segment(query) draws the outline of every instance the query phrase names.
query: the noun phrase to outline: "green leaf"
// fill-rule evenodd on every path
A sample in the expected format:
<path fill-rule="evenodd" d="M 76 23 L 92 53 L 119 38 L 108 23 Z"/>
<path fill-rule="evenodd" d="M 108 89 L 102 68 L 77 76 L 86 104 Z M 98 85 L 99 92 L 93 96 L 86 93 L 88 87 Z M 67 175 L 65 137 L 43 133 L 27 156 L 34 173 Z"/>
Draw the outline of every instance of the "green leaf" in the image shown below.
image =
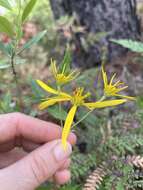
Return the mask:
<path fill-rule="evenodd" d="M 0 0 L 0 6 L 1 6 L 7 9 L 11 10 L 12 8 L 8 0 Z"/>
<path fill-rule="evenodd" d="M 5 45 L 6 50 L 8 55 L 11 55 L 12 54 L 14 49 L 12 43 L 9 43 Z"/>
<path fill-rule="evenodd" d="M 71 58 L 71 54 L 69 50 L 69 48 L 67 48 L 65 53 L 64 58 L 60 66 L 60 71 L 63 73 L 65 73 L 69 71 L 70 70 Z"/>
<path fill-rule="evenodd" d="M 8 64 L 0 64 L 0 69 L 5 69 L 10 67 L 12 65 Z"/>
<path fill-rule="evenodd" d="M 5 53 L 7 54 L 8 53 L 4 43 L 0 42 L 0 50 Z"/>
<path fill-rule="evenodd" d="M 91 112 L 88 116 L 88 117 L 85 118 L 81 123 L 82 123 L 88 126 L 88 125 L 92 126 L 96 126 L 95 125 L 97 121 L 97 120 L 94 114 L 92 113 Z M 83 118 L 87 113 L 88 112 L 82 109 L 80 109 L 78 113 L 77 111 L 77 119 L 79 120 Z"/>
<path fill-rule="evenodd" d="M 38 0 L 30 0 L 28 4 L 26 6 L 23 12 L 22 17 L 22 22 L 24 22 L 29 15 L 32 11 L 32 10 L 34 7 L 37 1 Z"/>
<path fill-rule="evenodd" d="M 36 189 L 37 190 L 47 190 L 47 187 L 38 187 L 40 188 Z"/>
<path fill-rule="evenodd" d="M 143 43 L 141 42 L 134 41 L 130 40 L 122 39 L 118 40 L 112 39 L 110 41 L 120 45 L 131 50 L 131 51 L 139 53 L 143 53 Z"/>
<path fill-rule="evenodd" d="M 30 80 L 29 78 L 30 82 L 29 80 L 32 90 L 32 91 L 34 95 L 34 100 L 36 98 L 38 100 L 42 99 L 43 98 L 44 98 L 42 89 L 41 89 L 35 80 L 33 80 L 30 76 Z"/>
<path fill-rule="evenodd" d="M 26 59 L 22 59 L 19 57 L 18 56 L 15 60 L 15 64 L 17 65 L 26 63 Z"/>
<path fill-rule="evenodd" d="M 0 16 L 0 32 L 6 33 L 8 36 L 12 37 L 14 34 L 13 27 L 9 20 L 6 18 L 2 16 Z"/>
<path fill-rule="evenodd" d="M 22 51 L 29 48 L 34 44 L 40 41 L 44 36 L 47 32 L 45 29 L 44 31 L 43 31 L 39 33 L 30 40 L 25 44 L 23 46 L 21 51 L 19 52 L 23 52 Z"/>
<path fill-rule="evenodd" d="M 59 106 L 57 105 L 53 106 L 48 108 L 48 113 L 56 119 L 62 120 L 61 119 L 64 121 L 65 119 L 66 121 L 67 113 L 64 109 L 61 108 L 61 112 L 59 112 Z"/>
<path fill-rule="evenodd" d="M 13 50 L 13 47 L 11 43 L 5 44 L 1 42 L 0 43 L 0 50 L 4 53 L 8 55 L 11 55 Z"/>
<path fill-rule="evenodd" d="M 118 182 L 116 188 L 116 190 L 126 190 L 124 188 L 123 181 L 122 180 Z"/>

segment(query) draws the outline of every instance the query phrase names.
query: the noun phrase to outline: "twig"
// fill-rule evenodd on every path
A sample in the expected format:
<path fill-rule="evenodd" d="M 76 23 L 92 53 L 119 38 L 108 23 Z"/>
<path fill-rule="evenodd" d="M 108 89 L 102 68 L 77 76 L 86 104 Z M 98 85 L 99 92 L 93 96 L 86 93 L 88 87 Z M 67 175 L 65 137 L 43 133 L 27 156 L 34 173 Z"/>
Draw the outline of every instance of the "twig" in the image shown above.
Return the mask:
<path fill-rule="evenodd" d="M 15 63 L 15 53 L 12 53 L 10 62 L 11 64 L 12 71 L 14 79 L 16 86 L 16 90 L 17 96 L 19 99 L 19 105 L 23 104 L 22 103 L 21 95 L 20 90 L 20 88 L 18 80 L 17 74 L 14 63 Z"/>

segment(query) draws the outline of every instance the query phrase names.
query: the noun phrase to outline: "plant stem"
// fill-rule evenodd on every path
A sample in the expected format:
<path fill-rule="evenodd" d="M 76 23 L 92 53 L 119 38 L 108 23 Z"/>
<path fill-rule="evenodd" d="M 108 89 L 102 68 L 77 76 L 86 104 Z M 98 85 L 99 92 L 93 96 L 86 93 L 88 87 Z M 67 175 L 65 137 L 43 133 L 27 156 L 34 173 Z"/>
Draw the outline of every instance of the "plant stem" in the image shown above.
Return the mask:
<path fill-rule="evenodd" d="M 10 61 L 13 75 L 16 86 L 16 93 L 19 100 L 19 105 L 21 105 L 22 101 L 21 97 L 20 88 L 18 80 L 17 73 L 15 67 L 15 53 L 13 52 L 11 56 L 11 60 Z"/>
<path fill-rule="evenodd" d="M 14 52 L 11 56 L 11 65 L 12 71 L 16 85 L 18 84 L 17 74 L 14 64 L 15 54 Z"/>
<path fill-rule="evenodd" d="M 59 107 L 60 117 L 61 115 L 62 109 L 61 103 L 59 101 Z M 60 118 L 61 127 L 63 127 L 63 122 L 61 117 Z M 61 89 L 60 85 L 57 85 L 58 90 L 60 93 Z"/>
<path fill-rule="evenodd" d="M 91 110 L 84 115 L 79 121 L 75 123 L 72 127 L 74 127 L 80 123 L 90 115 L 94 110 L 93 108 L 92 110 Z M 104 94 L 99 101 L 97 102 L 99 102 L 103 101 L 106 97 Z"/>
<path fill-rule="evenodd" d="M 91 110 L 85 114 L 79 121 L 75 123 L 72 127 L 74 127 L 80 123 L 85 119 L 86 119 L 89 114 L 93 112 L 93 110 Z"/>

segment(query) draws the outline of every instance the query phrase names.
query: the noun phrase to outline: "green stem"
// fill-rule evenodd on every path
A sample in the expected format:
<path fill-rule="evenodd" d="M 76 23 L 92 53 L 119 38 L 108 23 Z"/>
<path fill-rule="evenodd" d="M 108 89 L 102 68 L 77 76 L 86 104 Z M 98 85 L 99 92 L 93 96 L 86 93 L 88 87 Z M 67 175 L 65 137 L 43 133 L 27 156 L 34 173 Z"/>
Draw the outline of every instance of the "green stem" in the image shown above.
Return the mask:
<path fill-rule="evenodd" d="M 17 55 L 17 52 L 20 39 L 20 37 L 22 36 L 18 35 L 22 33 L 19 33 L 19 31 L 21 32 L 22 27 L 21 20 L 21 0 L 19 0 L 17 1 L 18 5 L 18 14 L 16 19 L 16 23 L 18 30 L 16 32 L 16 36 L 14 42 L 14 46 L 13 51 L 11 55 L 10 60 L 12 70 L 13 76 L 16 86 L 16 91 L 17 91 L 16 93 L 19 100 L 19 105 L 23 104 L 22 103 L 22 100 L 21 91 L 19 83 L 17 74 L 15 66 L 15 59 Z"/>
<path fill-rule="evenodd" d="M 91 110 L 85 114 L 79 121 L 75 123 L 72 127 L 74 127 L 78 125 L 80 123 L 85 119 L 88 118 L 86 117 L 94 111 L 92 110 Z"/>
<path fill-rule="evenodd" d="M 75 123 L 72 127 L 75 127 L 76 126 L 89 116 L 94 110 L 93 108 L 92 110 L 91 110 L 84 115 L 79 121 Z M 99 102 L 103 101 L 106 97 L 104 94 L 99 101 L 97 102 Z"/>
<path fill-rule="evenodd" d="M 17 87 L 18 83 L 17 73 L 14 65 L 15 54 L 14 52 L 11 56 L 11 62 L 10 60 L 11 63 L 12 71 L 16 85 Z"/>
<path fill-rule="evenodd" d="M 15 67 L 15 53 L 12 53 L 10 62 L 11 64 L 12 71 L 14 79 L 16 86 L 16 93 L 19 100 L 19 104 L 20 106 L 22 102 L 21 95 L 21 89 L 20 88 L 18 79 L 17 74 Z"/>
<path fill-rule="evenodd" d="M 61 115 L 62 110 L 62 106 L 60 101 L 59 103 L 59 107 L 60 117 Z M 61 89 L 60 85 L 57 85 L 57 88 L 60 93 Z M 63 122 L 61 117 L 60 118 L 61 127 L 63 127 Z"/>
<path fill-rule="evenodd" d="M 103 95 L 99 101 L 97 102 L 100 102 L 106 99 L 106 95 Z"/>

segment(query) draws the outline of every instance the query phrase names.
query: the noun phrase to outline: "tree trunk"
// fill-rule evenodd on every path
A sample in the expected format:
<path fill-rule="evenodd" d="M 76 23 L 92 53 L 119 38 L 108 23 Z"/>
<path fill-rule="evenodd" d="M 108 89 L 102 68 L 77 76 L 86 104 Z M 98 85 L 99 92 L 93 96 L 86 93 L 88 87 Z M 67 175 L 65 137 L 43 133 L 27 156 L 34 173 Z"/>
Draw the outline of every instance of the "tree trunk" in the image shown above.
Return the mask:
<path fill-rule="evenodd" d="M 83 43 L 83 39 L 86 43 L 87 39 L 87 35 L 80 33 L 76 33 L 76 39 L 75 46 L 76 46 L 73 59 L 76 65 L 81 66 L 85 68 L 95 66 L 101 62 L 103 49 L 106 47 L 108 60 L 112 60 L 118 56 L 121 55 L 127 51 L 119 46 L 114 44 L 108 40 L 112 38 L 119 39 L 123 38 L 130 39 L 137 39 L 140 34 L 140 23 L 136 11 L 136 0 L 50 0 L 51 2 L 52 9 L 54 13 L 55 18 L 57 19 L 62 16 L 67 14 L 71 16 L 73 15 L 73 13 L 77 15 L 79 22 L 81 26 L 85 27 L 87 32 L 95 35 L 95 36 L 101 32 L 106 32 L 106 36 L 102 36 L 98 42 L 88 44 L 88 49 L 84 48 Z"/>

